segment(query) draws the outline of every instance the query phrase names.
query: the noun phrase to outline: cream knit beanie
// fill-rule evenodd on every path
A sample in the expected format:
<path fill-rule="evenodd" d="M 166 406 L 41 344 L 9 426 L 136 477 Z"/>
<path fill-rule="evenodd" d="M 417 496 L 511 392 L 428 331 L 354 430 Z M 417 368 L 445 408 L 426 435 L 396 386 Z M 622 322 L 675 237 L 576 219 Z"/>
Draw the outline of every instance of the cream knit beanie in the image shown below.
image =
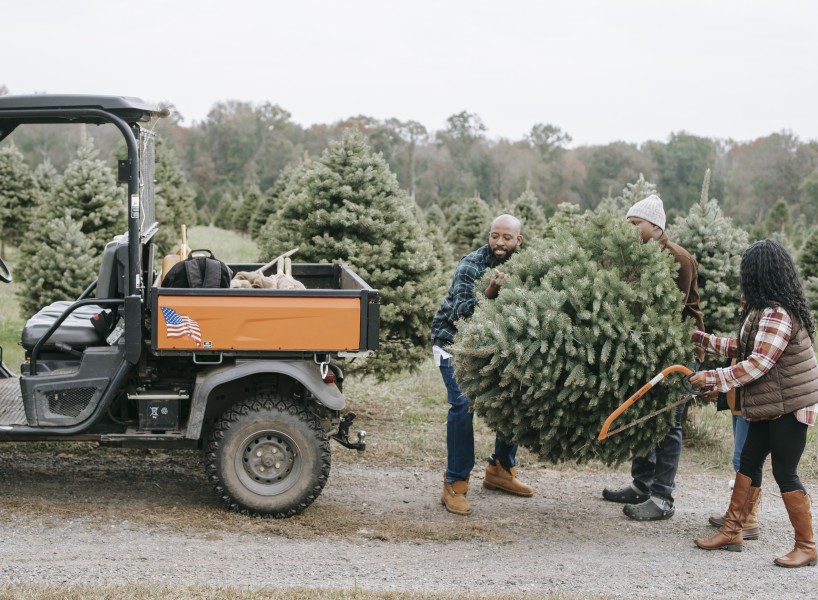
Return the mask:
<path fill-rule="evenodd" d="M 652 194 L 646 198 L 635 203 L 628 211 L 626 218 L 635 217 L 645 220 L 657 226 L 664 231 L 666 223 L 666 217 L 663 207 L 663 203 L 659 196 Z"/>

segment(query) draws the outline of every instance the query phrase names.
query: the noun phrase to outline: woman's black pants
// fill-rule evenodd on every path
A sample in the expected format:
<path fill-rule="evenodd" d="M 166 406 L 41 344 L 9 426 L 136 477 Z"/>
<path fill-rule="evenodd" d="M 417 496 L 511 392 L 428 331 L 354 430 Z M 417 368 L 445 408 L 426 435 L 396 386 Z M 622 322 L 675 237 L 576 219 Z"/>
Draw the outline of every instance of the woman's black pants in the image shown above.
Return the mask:
<path fill-rule="evenodd" d="M 746 441 L 742 450 L 739 472 L 751 478 L 753 487 L 761 487 L 762 479 L 762 469 L 768 455 L 770 455 L 773 475 L 782 493 L 801 490 L 807 493 L 797 474 L 797 468 L 806 444 L 807 432 L 807 425 L 798 421 L 792 412 L 779 418 L 771 420 L 751 421 Z"/>

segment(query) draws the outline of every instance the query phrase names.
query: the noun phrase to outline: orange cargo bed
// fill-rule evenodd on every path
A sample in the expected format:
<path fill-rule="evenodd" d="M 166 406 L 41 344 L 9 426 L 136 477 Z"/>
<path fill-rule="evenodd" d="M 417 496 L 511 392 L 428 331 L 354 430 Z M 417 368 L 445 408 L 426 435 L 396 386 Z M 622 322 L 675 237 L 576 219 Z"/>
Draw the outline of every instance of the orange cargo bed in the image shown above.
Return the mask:
<path fill-rule="evenodd" d="M 156 354 L 199 353 L 211 352 L 224 354 L 361 352 L 378 348 L 379 295 L 345 265 L 327 264 L 292 264 L 292 276 L 306 286 L 304 290 L 152 288 L 152 349 Z M 233 272 L 254 270 L 262 265 L 230 265 Z"/>

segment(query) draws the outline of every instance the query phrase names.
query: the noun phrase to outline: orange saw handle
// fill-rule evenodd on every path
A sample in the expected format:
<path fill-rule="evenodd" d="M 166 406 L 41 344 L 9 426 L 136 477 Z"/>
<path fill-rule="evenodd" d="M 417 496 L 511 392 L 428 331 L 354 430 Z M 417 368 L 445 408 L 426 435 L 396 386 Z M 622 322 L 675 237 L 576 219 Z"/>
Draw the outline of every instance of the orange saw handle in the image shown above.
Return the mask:
<path fill-rule="evenodd" d="M 653 387 L 671 373 L 681 373 L 688 377 L 693 373 L 690 369 L 682 365 L 672 365 L 664 369 L 623 403 L 606 419 L 598 436 L 598 441 L 604 440 L 607 436 L 611 425 L 621 414 Z"/>

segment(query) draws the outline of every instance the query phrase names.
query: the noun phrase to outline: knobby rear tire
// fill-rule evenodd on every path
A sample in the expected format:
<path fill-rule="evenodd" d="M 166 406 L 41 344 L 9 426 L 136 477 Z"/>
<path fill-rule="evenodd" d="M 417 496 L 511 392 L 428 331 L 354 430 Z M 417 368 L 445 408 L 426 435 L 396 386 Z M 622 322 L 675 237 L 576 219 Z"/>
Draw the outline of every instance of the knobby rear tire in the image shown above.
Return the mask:
<path fill-rule="evenodd" d="M 329 441 L 317 418 L 304 407 L 294 401 L 275 394 L 262 393 L 234 404 L 217 420 L 211 433 L 204 454 L 206 472 L 215 492 L 229 509 L 248 515 L 281 518 L 291 517 L 304 511 L 321 493 L 329 477 L 331 462 Z"/>

